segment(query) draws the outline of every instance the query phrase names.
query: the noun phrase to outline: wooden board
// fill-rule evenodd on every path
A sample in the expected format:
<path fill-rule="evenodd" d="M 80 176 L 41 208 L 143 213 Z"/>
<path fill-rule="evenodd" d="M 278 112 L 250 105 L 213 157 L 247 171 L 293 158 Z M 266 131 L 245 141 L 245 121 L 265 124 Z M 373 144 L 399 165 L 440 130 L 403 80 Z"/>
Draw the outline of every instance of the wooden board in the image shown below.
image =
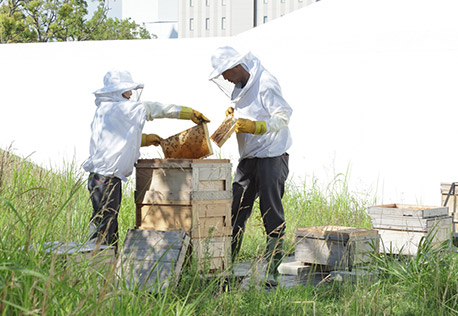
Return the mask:
<path fill-rule="evenodd" d="M 235 130 L 235 124 L 237 120 L 238 119 L 235 119 L 233 115 L 230 115 L 225 118 L 221 124 L 212 135 L 210 138 L 218 147 L 222 147 L 224 143 L 228 140 Z"/>
<path fill-rule="evenodd" d="M 404 216 L 384 216 L 376 215 L 378 216 L 371 215 L 372 227 L 375 229 L 390 229 L 410 231 L 424 232 L 428 232 L 437 222 L 441 220 L 444 216 L 439 217 L 423 218 Z"/>
<path fill-rule="evenodd" d="M 380 216 L 384 217 L 393 216 L 408 216 L 420 218 L 424 218 L 435 217 L 439 216 L 448 215 L 448 211 L 446 207 L 428 206 L 413 205 L 401 204 L 390 204 L 388 205 L 384 205 L 369 207 L 368 212 L 369 216 Z"/>
<path fill-rule="evenodd" d="M 458 186 L 456 186 L 455 189 L 455 194 L 451 194 L 449 198 L 445 207 L 448 207 L 450 217 L 451 216 L 452 216 L 453 224 L 453 230 L 456 235 L 458 232 Z M 451 183 L 441 183 L 441 201 L 442 205 L 444 205 L 451 187 Z"/>
<path fill-rule="evenodd" d="M 215 237 L 229 236 L 232 232 L 231 223 L 231 206 L 232 202 L 230 192 L 226 192 L 226 199 L 210 200 L 195 200 L 191 201 L 191 205 L 167 204 L 151 204 L 137 205 L 137 210 L 136 227 L 140 229 L 167 230 L 175 230 L 188 232 L 192 238 Z"/>
<path fill-rule="evenodd" d="M 164 230 L 189 232 L 192 227 L 192 206 L 188 205 L 153 204 L 146 204 L 142 205 L 136 204 L 136 228 L 141 229 Z"/>
<path fill-rule="evenodd" d="M 65 242 L 66 241 L 56 241 L 42 244 L 41 247 L 46 253 L 57 256 L 60 261 L 71 268 L 72 264 L 87 264 L 93 269 L 101 270 L 104 269 L 111 269 L 111 268 L 115 261 L 115 249 L 113 246 L 99 245 L 91 243 Z"/>
<path fill-rule="evenodd" d="M 226 199 L 224 200 L 209 200 L 193 201 L 192 210 L 192 225 L 191 234 L 192 238 L 219 237 L 231 236 L 232 232 L 231 219 L 231 211 L 232 199 Z"/>
<path fill-rule="evenodd" d="M 129 229 L 121 252 L 117 267 L 117 272 L 126 283 L 127 288 L 133 289 L 137 288 L 144 289 L 148 289 L 152 292 L 161 292 L 167 287 L 177 283 L 181 273 L 186 254 L 188 250 L 190 237 L 185 232 L 142 230 L 137 230 Z"/>
<path fill-rule="evenodd" d="M 364 263 L 369 261 L 371 253 L 378 252 L 379 236 L 377 230 L 370 230 L 338 226 L 327 226 L 318 226 L 298 228 L 296 235 L 295 260 L 308 264 L 314 264 L 339 268 L 350 269 L 355 265 Z"/>
<path fill-rule="evenodd" d="M 165 158 L 179 158 L 198 159 L 207 157 L 213 154 L 213 152 L 209 138 L 207 124 L 203 123 L 169 137 L 161 141 L 160 144 L 164 154 Z"/>
<path fill-rule="evenodd" d="M 197 260 L 199 269 L 209 270 L 209 272 L 223 271 L 229 268 L 229 264 L 231 259 L 231 236 L 224 236 L 226 237 L 196 238 L 191 239 L 191 243 L 193 256 L 195 256 Z"/>

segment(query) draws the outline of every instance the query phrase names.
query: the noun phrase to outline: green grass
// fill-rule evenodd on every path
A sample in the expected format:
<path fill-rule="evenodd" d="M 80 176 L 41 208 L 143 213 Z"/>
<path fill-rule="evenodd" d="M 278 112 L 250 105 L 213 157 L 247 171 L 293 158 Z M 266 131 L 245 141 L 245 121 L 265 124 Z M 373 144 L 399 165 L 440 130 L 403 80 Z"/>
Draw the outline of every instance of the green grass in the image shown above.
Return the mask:
<path fill-rule="evenodd" d="M 356 283 L 342 282 L 325 283 L 320 287 L 300 286 L 290 289 L 281 288 L 271 291 L 266 291 L 253 282 L 246 290 L 233 284 L 230 291 L 221 286 L 221 280 L 202 278 L 193 264 L 186 268 L 177 287 L 170 286 L 164 293 L 150 294 L 146 289 L 130 288 L 116 274 L 112 266 L 97 268 L 87 261 L 75 262 L 71 258 L 64 262 L 57 255 L 47 253 L 39 246 L 46 242 L 59 241 L 84 242 L 87 236 L 91 208 L 85 175 L 79 172 L 79 167 L 71 163 L 59 170 L 48 170 L 37 166 L 7 150 L 0 152 L 0 315 L 297 315 L 439 315 L 458 315 L 458 256 L 446 244 L 439 248 L 432 248 L 426 242 L 422 244 L 418 255 L 414 258 L 377 255 L 368 268 L 379 272 L 376 277 L 358 279 Z M 370 228 L 370 221 L 364 210 L 375 202 L 371 192 L 355 193 L 348 190 L 348 174 L 338 174 L 330 184 L 319 188 L 317 179 L 309 179 L 307 183 L 299 185 L 289 183 L 284 199 L 287 228 L 286 234 L 288 249 L 294 252 L 294 233 L 297 227 L 329 224 L 365 228 Z M 265 237 L 259 212 L 256 206 L 249 221 L 241 253 L 241 260 L 254 260 L 262 256 Z M 121 247 L 127 230 L 135 226 L 135 207 L 132 181 L 125 184 L 119 221 Z"/>

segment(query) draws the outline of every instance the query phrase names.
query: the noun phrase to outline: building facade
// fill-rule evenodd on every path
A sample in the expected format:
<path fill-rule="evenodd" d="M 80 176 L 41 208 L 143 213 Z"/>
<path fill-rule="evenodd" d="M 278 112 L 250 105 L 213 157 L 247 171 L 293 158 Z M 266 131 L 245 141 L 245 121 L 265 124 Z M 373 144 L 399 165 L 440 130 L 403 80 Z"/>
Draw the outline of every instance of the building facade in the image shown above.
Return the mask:
<path fill-rule="evenodd" d="M 182 38 L 199 37 L 226 36 L 233 36 L 257 26 L 261 25 L 312 3 L 317 0 L 179 0 L 178 11 L 178 37 Z"/>
<path fill-rule="evenodd" d="M 144 27 L 152 34 L 153 34 L 159 38 L 174 38 L 178 37 L 177 31 L 178 25 L 178 0 L 122 0 L 122 19 L 130 18 L 138 24 Z"/>

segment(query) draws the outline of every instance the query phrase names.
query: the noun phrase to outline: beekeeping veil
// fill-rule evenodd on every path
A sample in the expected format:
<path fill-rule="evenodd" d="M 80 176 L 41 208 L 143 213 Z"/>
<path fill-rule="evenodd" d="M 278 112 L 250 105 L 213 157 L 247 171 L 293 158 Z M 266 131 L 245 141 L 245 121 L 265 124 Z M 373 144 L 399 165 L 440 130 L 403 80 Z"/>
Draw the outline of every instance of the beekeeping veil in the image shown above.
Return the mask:
<path fill-rule="evenodd" d="M 259 74 L 261 67 L 259 59 L 252 55 L 250 52 L 243 54 L 238 53 L 234 48 L 227 46 L 221 47 L 216 50 L 211 59 L 213 70 L 209 76 L 209 80 L 213 81 L 233 102 L 237 102 L 249 88 Z M 227 70 L 233 68 L 239 64 L 243 66 L 245 70 L 250 73 L 250 77 L 247 83 L 243 89 L 240 87 L 224 79 L 222 73 Z"/>
<path fill-rule="evenodd" d="M 122 70 L 109 70 L 104 77 L 104 87 L 94 92 L 97 100 L 104 101 L 120 101 L 127 100 L 121 95 L 127 91 L 132 91 L 131 100 L 135 101 L 139 101 L 144 85 L 140 83 L 134 82 L 131 75 L 128 71 Z"/>

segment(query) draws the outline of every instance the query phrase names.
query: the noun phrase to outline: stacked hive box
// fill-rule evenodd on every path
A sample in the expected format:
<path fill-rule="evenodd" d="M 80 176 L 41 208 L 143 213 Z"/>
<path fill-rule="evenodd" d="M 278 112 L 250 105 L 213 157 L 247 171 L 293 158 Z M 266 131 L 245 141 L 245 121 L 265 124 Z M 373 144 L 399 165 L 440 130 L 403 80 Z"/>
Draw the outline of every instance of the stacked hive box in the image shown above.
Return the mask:
<path fill-rule="evenodd" d="M 381 252 L 409 255 L 416 255 L 419 247 L 420 241 L 424 236 L 433 247 L 447 240 L 451 241 L 451 229 L 452 221 L 449 215 L 446 207 L 436 207 L 396 204 L 376 206 L 368 208 L 368 213 L 371 218 L 372 225 L 380 234 L 382 243 Z"/>
<path fill-rule="evenodd" d="M 298 228 L 296 232 L 296 237 L 295 260 L 304 264 L 320 265 L 325 266 L 331 269 L 351 269 L 356 265 L 364 264 L 370 260 L 370 254 L 378 252 L 379 240 L 379 236 L 377 230 L 371 230 L 349 227 L 325 225 L 326 226 L 317 226 Z"/>
<path fill-rule="evenodd" d="M 449 213 L 449 214 L 452 218 L 453 222 L 453 230 L 456 236 L 458 233 L 458 185 L 455 186 L 455 190 L 451 192 L 450 196 L 448 195 L 450 191 L 451 187 L 451 183 L 441 183 L 441 197 L 442 205 L 448 207 Z M 448 196 L 447 205 L 444 205 Z"/>
<path fill-rule="evenodd" d="M 136 169 L 136 228 L 141 229 L 149 229 L 167 231 L 171 230 L 188 232 L 191 237 L 191 247 L 198 260 L 199 267 L 213 272 L 222 271 L 228 267 L 230 258 L 231 222 L 231 204 L 232 200 L 231 181 L 231 165 L 229 160 L 217 159 L 142 159 L 137 162 Z"/>

